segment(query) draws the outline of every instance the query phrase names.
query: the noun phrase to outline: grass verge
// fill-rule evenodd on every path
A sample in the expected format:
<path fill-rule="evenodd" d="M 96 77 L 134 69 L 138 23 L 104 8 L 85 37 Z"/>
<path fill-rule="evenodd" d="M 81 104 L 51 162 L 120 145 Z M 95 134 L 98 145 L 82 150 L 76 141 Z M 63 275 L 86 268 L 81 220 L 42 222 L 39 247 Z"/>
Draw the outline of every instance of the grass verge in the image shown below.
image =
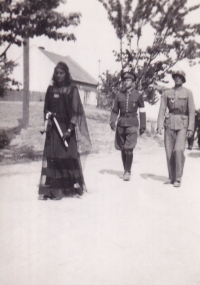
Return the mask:
<path fill-rule="evenodd" d="M 40 160 L 42 156 L 45 138 L 45 135 L 40 135 L 40 130 L 43 125 L 43 102 L 30 102 L 30 110 L 29 127 L 25 129 L 20 128 L 20 119 L 22 116 L 22 104 L 19 102 L 2 102 L 0 106 L 0 115 L 3 119 L 0 123 L 0 136 L 2 148 L 0 150 L 0 164 L 12 164 Z M 88 127 L 92 144 L 92 153 L 111 153 L 114 149 L 114 139 L 115 135 L 113 131 L 112 132 L 108 123 L 109 122 L 110 112 L 98 109 L 93 106 L 86 106 L 84 107 L 88 124 Z M 152 139 L 149 130 L 147 133 L 141 137 L 138 138 L 138 143 L 136 149 L 147 150 L 153 146 L 158 145 L 159 139 Z M 8 116 L 8 114 L 12 114 L 12 116 Z"/>

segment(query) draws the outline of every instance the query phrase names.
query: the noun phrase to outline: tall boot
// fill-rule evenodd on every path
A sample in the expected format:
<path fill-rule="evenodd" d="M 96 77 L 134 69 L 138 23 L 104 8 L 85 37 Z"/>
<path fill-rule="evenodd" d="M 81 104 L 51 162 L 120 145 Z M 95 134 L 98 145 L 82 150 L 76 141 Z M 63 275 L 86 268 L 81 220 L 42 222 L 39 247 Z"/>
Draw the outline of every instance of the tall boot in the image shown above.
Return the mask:
<path fill-rule="evenodd" d="M 125 167 L 125 171 L 124 178 L 123 176 L 124 181 L 129 181 L 130 179 L 131 174 L 131 170 L 133 158 L 133 152 L 129 151 L 127 151 L 126 154 L 126 160 Z"/>
<path fill-rule="evenodd" d="M 122 160 L 124 169 L 125 171 L 126 159 L 126 155 L 124 150 L 122 150 L 121 153 Z"/>

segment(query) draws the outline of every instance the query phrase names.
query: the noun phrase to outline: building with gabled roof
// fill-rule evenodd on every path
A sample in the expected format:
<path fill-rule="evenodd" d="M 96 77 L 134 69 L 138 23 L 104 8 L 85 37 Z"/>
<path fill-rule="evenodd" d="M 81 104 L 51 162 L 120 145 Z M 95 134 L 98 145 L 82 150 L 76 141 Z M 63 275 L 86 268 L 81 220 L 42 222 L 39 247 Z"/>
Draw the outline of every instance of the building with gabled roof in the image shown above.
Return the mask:
<path fill-rule="evenodd" d="M 79 90 L 80 96 L 83 103 L 91 105 L 96 105 L 97 101 L 97 88 L 98 82 L 86 71 L 76 62 L 69 56 L 64 56 L 47 51 L 42 47 L 37 47 L 34 45 L 30 47 L 29 54 L 30 59 L 29 66 L 29 81 L 30 91 L 41 92 L 45 94 L 47 88 L 51 82 L 54 69 L 56 65 L 59 61 L 65 62 L 69 68 L 72 78 Z M 23 54 L 15 61 L 19 65 L 14 69 L 13 76 L 16 80 L 20 82 L 23 89 Z"/>
<path fill-rule="evenodd" d="M 40 47 L 39 48 L 51 61 L 55 63 L 55 65 L 60 61 L 62 61 L 66 63 L 69 68 L 71 76 L 75 82 L 83 83 L 87 83 L 87 84 L 96 86 L 97 85 L 97 81 L 87 72 L 77 63 L 69 56 L 64 57 L 60 55 L 47 51 Z"/>

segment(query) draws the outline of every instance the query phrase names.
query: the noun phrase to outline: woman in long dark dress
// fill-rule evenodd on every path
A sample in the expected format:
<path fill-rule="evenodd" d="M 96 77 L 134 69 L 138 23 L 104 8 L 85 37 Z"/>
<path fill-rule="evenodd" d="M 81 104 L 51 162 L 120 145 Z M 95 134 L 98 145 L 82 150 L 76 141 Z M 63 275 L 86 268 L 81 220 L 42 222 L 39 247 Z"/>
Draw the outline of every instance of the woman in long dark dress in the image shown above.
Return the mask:
<path fill-rule="evenodd" d="M 39 199 L 44 200 L 49 199 L 47 198 L 58 200 L 69 194 L 75 194 L 82 195 L 86 189 L 80 160 L 80 152 L 86 154 L 90 151 L 91 145 L 85 115 L 77 87 L 72 82 L 68 67 L 64 62 L 59 62 L 55 68 L 53 76 L 53 84 L 48 87 L 45 98 L 44 111 L 44 117 L 47 123 L 46 137 L 43 155 L 43 162 L 39 190 Z M 63 137 L 61 137 L 55 124 L 53 118 L 54 115 L 63 133 Z M 65 146 L 64 141 L 67 140 L 68 147 Z M 51 116 L 47 116 L 50 112 Z"/>

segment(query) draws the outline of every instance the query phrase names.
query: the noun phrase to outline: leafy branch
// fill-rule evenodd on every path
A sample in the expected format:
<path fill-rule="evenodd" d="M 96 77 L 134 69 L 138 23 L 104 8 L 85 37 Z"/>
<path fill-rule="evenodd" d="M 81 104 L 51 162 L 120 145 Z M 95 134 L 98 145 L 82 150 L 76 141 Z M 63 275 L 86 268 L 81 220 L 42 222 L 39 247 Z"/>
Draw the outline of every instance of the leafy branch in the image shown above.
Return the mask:
<path fill-rule="evenodd" d="M 188 0 L 143 0 L 137 1 L 131 0 L 127 0 L 122 3 L 118 0 L 97 0 L 104 5 L 112 24 L 120 41 L 120 50 L 114 52 L 117 61 L 121 61 L 122 69 L 133 70 L 137 75 L 137 79 L 136 86 L 143 94 L 147 94 L 145 99 L 151 103 L 155 103 L 156 94 L 149 92 L 149 85 L 161 82 L 165 82 L 164 78 L 167 73 L 171 73 L 171 69 L 175 66 L 177 62 L 187 58 L 192 66 L 193 65 L 200 62 L 200 43 L 197 42 L 195 36 L 200 34 L 200 24 L 196 24 L 186 23 L 185 18 L 194 11 L 200 8 L 200 4 L 188 7 Z M 147 38 L 153 34 L 154 38 L 145 46 L 140 44 L 141 39 Z"/>

